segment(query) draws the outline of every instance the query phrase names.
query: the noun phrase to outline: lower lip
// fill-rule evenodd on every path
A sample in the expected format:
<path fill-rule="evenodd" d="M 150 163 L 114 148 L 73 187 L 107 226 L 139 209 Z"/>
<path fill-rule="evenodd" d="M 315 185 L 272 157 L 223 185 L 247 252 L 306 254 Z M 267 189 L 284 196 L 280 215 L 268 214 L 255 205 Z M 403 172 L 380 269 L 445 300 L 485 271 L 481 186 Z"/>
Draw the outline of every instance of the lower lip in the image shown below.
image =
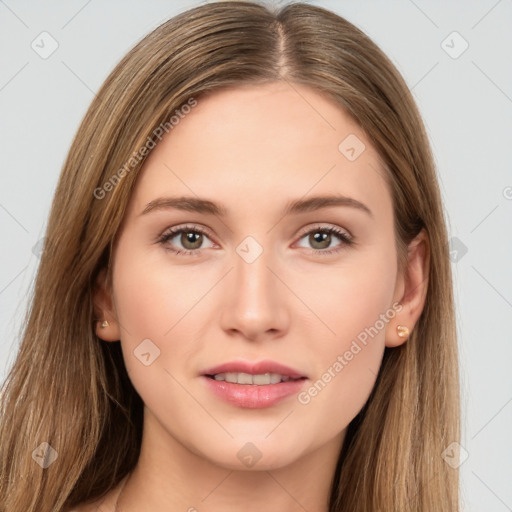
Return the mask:
<path fill-rule="evenodd" d="M 230 383 L 225 381 L 218 381 L 209 377 L 203 376 L 204 379 L 212 392 L 229 403 L 236 406 L 246 408 L 256 409 L 268 407 L 278 403 L 290 396 L 298 393 L 303 386 L 307 379 L 302 379 L 266 385 L 250 385 Z"/>

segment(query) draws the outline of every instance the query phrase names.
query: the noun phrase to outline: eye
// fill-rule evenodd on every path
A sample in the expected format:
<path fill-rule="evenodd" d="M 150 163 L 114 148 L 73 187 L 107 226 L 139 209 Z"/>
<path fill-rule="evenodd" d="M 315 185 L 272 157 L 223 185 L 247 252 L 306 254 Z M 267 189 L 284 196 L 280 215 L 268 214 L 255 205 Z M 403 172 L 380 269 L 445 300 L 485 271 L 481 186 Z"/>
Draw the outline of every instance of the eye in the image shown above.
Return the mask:
<path fill-rule="evenodd" d="M 197 226 L 177 226 L 179 227 L 170 228 L 162 234 L 158 240 L 160 244 L 164 245 L 166 249 L 181 255 L 198 255 L 202 244 L 205 238 L 209 239 L 205 230 Z M 176 247 L 177 242 L 181 244 L 183 248 L 178 247 L 177 249 L 173 248 L 172 246 Z M 173 242 L 174 239 L 178 239 L 177 240 Z"/>
<path fill-rule="evenodd" d="M 158 242 L 168 250 L 178 255 L 199 255 L 201 249 L 207 248 L 202 246 L 205 238 L 209 240 L 208 232 L 199 226 L 193 225 L 187 225 L 170 228 L 159 237 Z M 331 226 L 320 225 L 303 233 L 300 239 L 301 240 L 307 237 L 307 241 L 313 246 L 311 253 L 316 255 L 317 254 L 327 255 L 339 252 L 345 247 L 353 245 L 355 243 L 351 235 L 337 227 Z M 341 243 L 331 248 L 331 242 L 337 238 Z M 213 243 L 208 247 L 214 247 Z"/>
<path fill-rule="evenodd" d="M 318 254 L 327 255 L 339 252 L 346 246 L 350 246 L 354 244 L 353 237 L 346 232 L 337 227 L 320 225 L 304 233 L 301 240 L 307 237 L 307 241 L 313 246 L 312 254 Z M 330 248 L 332 240 L 336 238 L 342 242 L 333 248 Z"/>

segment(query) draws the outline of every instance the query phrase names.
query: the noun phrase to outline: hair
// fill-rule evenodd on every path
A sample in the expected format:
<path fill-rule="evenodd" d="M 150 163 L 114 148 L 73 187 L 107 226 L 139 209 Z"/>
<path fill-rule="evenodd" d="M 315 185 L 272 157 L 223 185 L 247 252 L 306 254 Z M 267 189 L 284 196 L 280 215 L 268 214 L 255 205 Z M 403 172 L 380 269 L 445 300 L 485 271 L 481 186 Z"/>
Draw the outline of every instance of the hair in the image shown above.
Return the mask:
<path fill-rule="evenodd" d="M 380 371 L 369 399 L 348 427 L 331 486 L 329 512 L 405 511 L 428 512 L 459 511 L 459 471 L 443 461 L 442 452 L 450 443 L 459 441 L 460 429 L 458 356 L 451 272 L 445 220 L 434 160 L 421 116 L 405 81 L 389 59 L 362 30 L 325 8 L 295 2 L 278 8 L 246 0 L 205 4 L 182 13 L 160 25 L 132 48 L 114 68 L 93 100 L 73 140 L 56 189 L 47 226 L 44 248 L 31 296 L 17 356 L 2 387 L 0 407 L 0 512 L 60 512 L 107 494 L 136 466 L 142 438 L 143 401 L 130 383 L 119 343 L 105 343 L 96 336 L 93 296 L 99 274 L 104 268 L 110 281 L 112 247 L 147 152 L 140 151 L 168 121 L 177 108 L 208 93 L 245 84 L 254 85 L 280 81 L 307 86 L 329 98 L 354 119 L 377 150 L 393 200 L 396 244 L 400 270 L 406 267 L 407 246 L 422 229 L 427 233 L 429 251 L 428 286 L 423 311 L 406 344 L 385 350 Z M 47 468 L 36 463 L 32 453 L 45 442 L 59 455 Z M 44 458 L 50 463 L 51 451 Z"/>

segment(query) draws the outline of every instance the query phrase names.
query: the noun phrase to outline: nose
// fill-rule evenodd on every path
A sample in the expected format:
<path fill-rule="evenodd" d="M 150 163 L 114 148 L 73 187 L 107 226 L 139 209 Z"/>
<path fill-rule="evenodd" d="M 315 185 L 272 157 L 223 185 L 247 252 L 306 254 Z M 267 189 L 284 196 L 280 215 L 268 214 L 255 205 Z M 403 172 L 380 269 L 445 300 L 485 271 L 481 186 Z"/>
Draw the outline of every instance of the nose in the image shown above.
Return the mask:
<path fill-rule="evenodd" d="M 263 249 L 262 253 L 253 260 L 235 253 L 233 260 L 235 269 L 227 276 L 225 286 L 226 300 L 222 301 L 221 326 L 231 337 L 237 333 L 241 337 L 251 341 L 259 341 L 281 337 L 288 330 L 290 317 L 287 301 L 290 297 L 291 293 L 283 283 L 282 278 L 279 274 L 278 266 L 269 249 Z"/>

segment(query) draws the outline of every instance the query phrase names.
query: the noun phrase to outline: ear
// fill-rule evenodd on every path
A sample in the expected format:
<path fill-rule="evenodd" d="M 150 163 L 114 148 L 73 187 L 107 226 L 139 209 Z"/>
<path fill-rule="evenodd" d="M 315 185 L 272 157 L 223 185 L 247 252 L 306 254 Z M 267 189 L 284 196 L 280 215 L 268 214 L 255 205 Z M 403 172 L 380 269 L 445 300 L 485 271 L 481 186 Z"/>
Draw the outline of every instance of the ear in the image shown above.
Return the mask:
<path fill-rule="evenodd" d="M 420 316 L 423 310 L 428 289 L 430 256 L 430 247 L 428 237 L 425 230 L 423 228 L 418 235 L 411 242 L 408 247 L 408 251 L 406 268 L 397 276 L 395 291 L 394 301 L 400 303 L 402 307 L 396 314 L 392 321 L 389 322 L 386 329 L 386 347 L 392 347 L 400 346 L 407 340 L 407 336 L 402 337 L 398 335 L 397 326 L 404 326 L 408 328 L 410 335 Z"/>
<path fill-rule="evenodd" d="M 97 318 L 95 331 L 98 337 L 105 341 L 120 341 L 120 330 L 112 298 L 112 291 L 107 281 L 107 272 L 105 268 L 100 271 L 96 282 L 93 297 L 94 310 Z M 101 326 L 106 321 L 108 325 Z"/>

